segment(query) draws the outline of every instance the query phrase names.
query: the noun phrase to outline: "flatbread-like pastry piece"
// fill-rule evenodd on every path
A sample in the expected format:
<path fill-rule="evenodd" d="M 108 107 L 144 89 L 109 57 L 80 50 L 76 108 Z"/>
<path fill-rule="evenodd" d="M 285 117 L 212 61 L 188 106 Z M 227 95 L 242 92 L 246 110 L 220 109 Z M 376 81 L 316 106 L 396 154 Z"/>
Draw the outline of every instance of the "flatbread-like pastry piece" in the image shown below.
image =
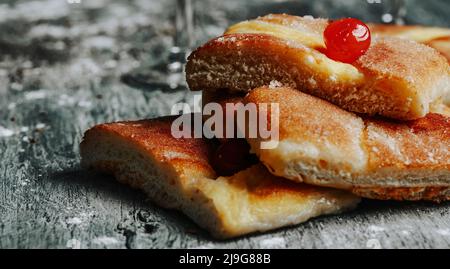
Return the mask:
<path fill-rule="evenodd" d="M 450 117 L 438 114 L 430 114 L 418 120 L 402 122 L 384 119 L 363 118 L 325 101 L 293 89 L 281 87 L 274 89 L 263 87 L 250 92 L 244 99 L 245 103 L 265 104 L 278 103 L 280 107 L 279 124 L 280 137 L 278 146 L 274 149 L 260 149 L 261 139 L 248 139 L 252 149 L 273 174 L 299 182 L 350 190 L 365 197 L 374 198 L 416 200 L 448 200 L 450 196 Z"/>
<path fill-rule="evenodd" d="M 224 90 L 238 92 L 247 92 L 258 87 L 268 85 L 272 82 L 283 84 L 329 101 L 349 111 L 372 115 L 379 115 L 404 120 L 421 118 L 430 112 L 430 106 L 447 95 L 450 90 L 449 66 L 447 60 L 436 50 L 417 42 L 395 37 L 374 36 L 371 47 L 361 58 L 352 64 L 338 62 L 329 58 L 322 52 L 324 48 L 323 32 L 329 20 L 285 15 L 270 15 L 256 19 L 240 23 L 229 28 L 224 36 L 211 40 L 191 54 L 186 68 L 187 80 L 191 90 Z"/>
<path fill-rule="evenodd" d="M 354 208 L 360 200 L 349 192 L 306 185 L 276 177 L 269 173 L 263 165 L 259 164 L 230 177 L 218 177 L 209 163 L 210 156 L 215 147 L 210 141 L 199 139 L 175 139 L 171 134 L 172 117 L 156 119 L 133 122 L 124 122 L 98 125 L 87 131 L 81 144 L 82 166 L 113 175 L 121 182 L 144 191 L 154 202 L 161 206 L 182 211 L 195 222 L 218 238 L 229 238 L 255 232 L 262 232 L 304 222 L 311 218 L 326 214 L 335 214 Z"/>

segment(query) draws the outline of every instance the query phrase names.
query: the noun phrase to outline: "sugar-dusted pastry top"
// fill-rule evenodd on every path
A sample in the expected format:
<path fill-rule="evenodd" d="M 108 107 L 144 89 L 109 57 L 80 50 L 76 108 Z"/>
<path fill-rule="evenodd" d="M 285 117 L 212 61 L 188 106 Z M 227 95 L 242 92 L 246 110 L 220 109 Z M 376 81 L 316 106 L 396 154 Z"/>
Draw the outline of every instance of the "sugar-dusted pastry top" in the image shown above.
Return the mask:
<path fill-rule="evenodd" d="M 186 70 L 188 84 L 192 90 L 216 90 L 224 89 L 237 92 L 246 92 L 258 87 L 266 85 L 275 80 L 283 84 L 329 101 L 347 110 L 372 115 L 376 114 L 398 119 L 416 119 L 424 116 L 430 112 L 430 105 L 438 101 L 450 91 L 449 65 L 439 52 L 425 45 L 395 37 L 375 36 L 370 49 L 359 60 L 352 64 L 341 63 L 328 58 L 323 52 L 324 47 L 323 32 L 328 24 L 328 20 L 284 15 L 269 15 L 258 19 L 240 23 L 230 27 L 223 36 L 210 41 L 195 51 L 189 58 Z"/>
<path fill-rule="evenodd" d="M 399 25 L 372 24 L 371 24 L 369 24 L 372 34 L 376 35 L 385 36 L 397 37 L 405 39 L 412 40 L 422 43 L 426 43 L 444 37 L 450 37 L 450 29 L 445 28 L 433 27 L 429 27 L 414 25 L 403 26 Z"/>
<path fill-rule="evenodd" d="M 369 190 L 373 188 L 379 189 L 396 188 L 442 188 L 447 192 L 450 187 L 450 118 L 440 114 L 430 114 L 418 120 L 402 122 L 384 119 L 364 118 L 344 110 L 328 102 L 293 89 L 282 87 L 273 89 L 265 87 L 250 92 L 244 99 L 244 103 L 278 103 L 280 107 L 279 123 L 280 139 L 278 147 L 274 149 L 260 149 L 261 139 L 248 139 L 253 150 L 272 173 L 295 181 L 346 189 L 355 188 Z M 440 195 L 437 200 L 443 199 Z"/>
<path fill-rule="evenodd" d="M 404 39 L 411 40 L 425 44 L 435 49 L 443 55 L 448 61 L 450 64 L 450 29 L 434 27 L 414 26 L 381 25 L 377 24 L 371 24 L 369 25 L 373 35 L 380 36 L 396 37 Z M 432 111 L 436 111 L 450 116 L 450 91 L 448 91 L 446 96 L 444 96 L 442 100 L 435 103 L 432 107 Z"/>
<path fill-rule="evenodd" d="M 380 36 L 385 36 L 396 37 L 411 40 L 425 44 L 435 49 L 441 53 L 450 63 L 450 29 L 434 27 L 414 26 L 383 25 L 375 24 L 370 24 L 369 26 L 373 35 Z"/>
<path fill-rule="evenodd" d="M 203 139 L 175 139 L 170 133 L 173 117 L 133 122 L 123 122 L 98 125 L 86 132 L 81 147 L 82 166 L 114 175 L 119 181 L 144 191 L 152 201 L 164 207 L 180 210 L 217 238 L 230 238 L 250 233 L 266 231 L 303 222 L 320 215 L 338 213 L 355 207 L 360 199 L 348 192 L 296 183 L 270 174 L 264 166 L 260 164 L 229 177 L 218 177 L 210 164 L 211 153 L 216 148 L 215 144 Z"/>
<path fill-rule="evenodd" d="M 450 34 L 449 36 L 435 39 L 428 42 L 426 44 L 434 48 L 440 52 L 440 53 L 446 57 L 450 64 Z"/>

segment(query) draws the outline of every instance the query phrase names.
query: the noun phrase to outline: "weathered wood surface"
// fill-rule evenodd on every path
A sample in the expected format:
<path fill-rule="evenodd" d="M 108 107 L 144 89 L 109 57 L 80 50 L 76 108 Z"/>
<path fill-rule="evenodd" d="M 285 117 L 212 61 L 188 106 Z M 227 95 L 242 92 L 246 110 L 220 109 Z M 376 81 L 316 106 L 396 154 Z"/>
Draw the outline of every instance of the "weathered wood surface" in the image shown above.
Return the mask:
<path fill-rule="evenodd" d="M 295 227 L 223 242 L 214 241 L 181 214 L 161 209 L 148 202 L 143 194 L 118 184 L 110 177 L 97 175 L 80 169 L 78 145 L 85 130 L 94 124 L 110 121 L 149 118 L 168 114 L 173 103 L 191 98 L 185 91 L 162 91 L 153 86 L 144 90 L 129 87 L 118 79 L 143 63 L 157 63 L 170 43 L 171 28 L 168 1 L 86 1 L 82 4 L 68 4 L 64 0 L 27 1 L 6 0 L 0 6 L 0 248 L 282 248 L 450 248 L 450 204 L 408 203 L 364 201 L 356 211 L 338 216 L 323 217 Z M 287 9 L 274 4 L 265 7 L 244 5 L 241 1 L 230 1 L 220 4 L 214 2 L 196 1 L 208 14 L 198 13 L 197 20 L 210 26 L 198 32 L 200 42 L 219 33 L 230 22 L 272 11 L 287 11 L 319 15 L 374 17 L 354 1 L 328 1 L 332 7 L 326 10 L 324 1 L 301 1 L 287 5 Z M 449 26 L 450 5 L 448 1 L 407 1 L 410 9 L 409 22 Z M 304 2 L 315 2 L 312 7 Z"/>

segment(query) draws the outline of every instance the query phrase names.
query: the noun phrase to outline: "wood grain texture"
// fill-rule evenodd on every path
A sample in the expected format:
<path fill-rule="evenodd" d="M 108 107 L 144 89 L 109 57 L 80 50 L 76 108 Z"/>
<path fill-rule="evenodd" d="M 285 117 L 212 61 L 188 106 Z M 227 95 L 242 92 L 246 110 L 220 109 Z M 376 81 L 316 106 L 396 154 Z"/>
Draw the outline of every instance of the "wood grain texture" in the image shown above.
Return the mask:
<path fill-rule="evenodd" d="M 169 114 L 172 104 L 184 100 L 192 100 L 192 95 L 184 91 L 168 91 L 155 85 L 143 85 L 133 88 L 120 81 L 121 75 L 130 73 L 141 64 L 148 64 L 147 70 L 156 70 L 160 60 L 166 56 L 165 50 L 171 43 L 169 36 L 174 30 L 170 27 L 167 1 L 89 1 L 90 4 L 70 5 L 61 0 L 27 1 L 10 1 L 0 8 L 6 15 L 0 19 L 0 248 L 379 248 L 450 248 L 450 204 L 408 203 L 365 201 L 356 211 L 342 215 L 319 218 L 295 227 L 223 242 L 213 240 L 188 219 L 179 213 L 161 209 L 148 202 L 143 194 L 116 183 L 111 177 L 80 170 L 78 145 L 85 130 L 98 123 L 111 121 L 150 118 Z M 202 1 L 202 10 L 214 10 L 209 14 L 200 14 L 197 19 L 212 26 L 198 33 L 199 43 L 221 32 L 229 22 L 273 11 L 286 11 L 280 6 L 250 3 L 245 5 L 240 1 L 228 1 L 222 4 Z M 409 21 L 449 26 L 448 15 L 450 4 L 446 1 L 427 1 L 426 7 L 412 10 Z M 325 16 L 322 5 L 316 4 L 310 6 L 303 3 L 298 7 L 305 12 Z M 347 15 L 348 10 L 361 11 L 345 3 L 333 9 L 332 16 Z M 47 12 L 36 12 L 45 4 Z M 421 1 L 407 1 L 418 5 Z M 338 1 L 332 1 L 333 8 Z"/>

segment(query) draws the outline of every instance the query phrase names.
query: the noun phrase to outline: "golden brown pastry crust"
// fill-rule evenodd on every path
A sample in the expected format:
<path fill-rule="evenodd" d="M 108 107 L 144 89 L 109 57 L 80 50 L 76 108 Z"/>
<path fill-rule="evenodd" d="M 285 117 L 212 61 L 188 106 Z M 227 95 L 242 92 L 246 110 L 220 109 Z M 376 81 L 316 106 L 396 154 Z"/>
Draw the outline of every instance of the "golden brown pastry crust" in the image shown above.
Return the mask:
<path fill-rule="evenodd" d="M 82 166 L 88 168 L 114 175 L 119 181 L 144 191 L 152 201 L 164 207 L 180 210 L 217 238 L 228 238 L 256 232 L 261 232 L 297 224 L 320 215 L 338 213 L 355 207 L 360 200 L 347 192 L 295 183 L 272 175 L 261 164 L 254 166 L 231 177 L 217 177 L 209 162 L 210 155 L 216 146 L 204 139 L 174 139 L 170 131 L 173 117 L 133 122 L 123 122 L 98 125 L 87 131 L 81 144 Z"/>
<path fill-rule="evenodd" d="M 450 188 L 446 187 L 418 187 L 414 188 L 356 188 L 352 189 L 353 193 L 359 196 L 371 199 L 384 200 L 411 201 L 418 201 L 423 200 L 427 201 L 442 202 L 449 200 L 450 192 Z"/>
<path fill-rule="evenodd" d="M 380 36 L 397 37 L 422 43 L 435 49 L 443 55 L 448 61 L 450 64 L 450 29 L 433 27 L 415 26 L 380 25 L 376 24 L 371 24 L 370 27 L 373 35 Z M 450 90 L 444 98 L 436 102 L 432 105 L 431 112 L 440 113 L 446 115 L 450 115 Z"/>
<path fill-rule="evenodd" d="M 443 200 L 442 193 L 448 194 L 447 190 L 450 186 L 450 118 L 440 114 L 430 114 L 421 119 L 407 122 L 397 122 L 389 120 L 362 118 L 322 100 L 288 88 L 271 89 L 266 86 L 250 92 L 244 99 L 244 103 L 280 103 L 280 143 L 276 149 L 264 150 L 259 149 L 260 139 L 249 139 L 249 143 L 260 159 L 275 175 L 306 183 L 351 190 L 358 189 L 358 194 L 365 193 L 377 194 L 382 197 L 380 190 L 392 190 L 398 188 L 411 191 L 415 200 L 421 198 L 415 188 L 441 188 L 434 199 L 427 190 L 422 199 Z M 389 198 L 388 194 L 395 191 L 385 191 L 385 198 Z M 397 193 L 390 199 L 396 199 L 400 197 Z M 406 199 L 409 196 L 405 194 L 400 196 Z"/>
<path fill-rule="evenodd" d="M 425 44 L 435 49 L 441 53 L 450 63 L 450 29 L 434 27 L 414 26 L 383 25 L 375 24 L 369 24 L 372 34 L 376 35 L 383 36 L 397 37 L 415 41 Z"/>
<path fill-rule="evenodd" d="M 329 101 L 347 110 L 367 114 L 376 114 L 399 119 L 415 119 L 425 116 L 429 111 L 432 103 L 446 95 L 450 86 L 449 67 L 447 61 L 435 50 L 427 46 L 403 39 L 383 37 L 375 38 L 369 51 L 353 65 L 335 62 L 319 51 L 323 44 L 322 30 L 326 25 L 327 21 L 283 15 L 270 15 L 233 26 L 227 31 L 225 36 L 214 39 L 195 51 L 189 58 L 187 66 L 187 81 L 192 90 L 227 89 L 231 91 L 246 92 L 261 86 L 269 85 L 271 81 L 276 81 Z"/>
<path fill-rule="evenodd" d="M 447 37 L 444 37 L 432 40 L 426 43 L 428 45 L 431 47 L 435 48 L 438 51 L 444 56 L 446 57 L 450 64 L 450 36 Z"/>

